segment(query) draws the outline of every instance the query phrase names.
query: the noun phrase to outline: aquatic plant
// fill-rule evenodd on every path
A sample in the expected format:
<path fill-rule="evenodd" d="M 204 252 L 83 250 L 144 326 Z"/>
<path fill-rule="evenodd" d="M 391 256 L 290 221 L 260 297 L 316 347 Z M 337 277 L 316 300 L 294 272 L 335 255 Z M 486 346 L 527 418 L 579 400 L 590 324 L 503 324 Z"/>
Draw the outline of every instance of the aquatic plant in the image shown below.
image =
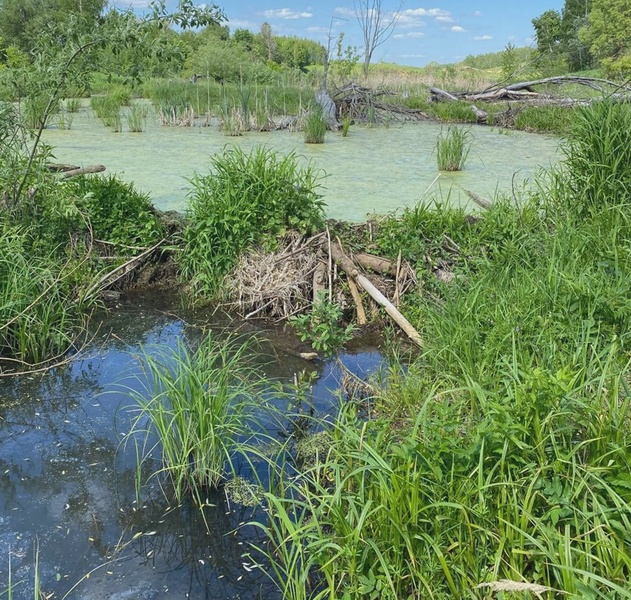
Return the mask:
<path fill-rule="evenodd" d="M 310 312 L 290 317 L 289 321 L 302 341 L 309 341 L 316 351 L 321 351 L 325 357 L 332 355 L 351 339 L 354 328 L 352 323 L 345 327 L 340 324 L 343 316 L 342 311 L 338 305 L 330 301 L 323 292 L 318 297 L 313 303 Z"/>
<path fill-rule="evenodd" d="M 148 112 L 148 107 L 147 105 L 136 102 L 131 104 L 130 110 L 125 114 L 129 131 L 137 133 L 145 131 Z"/>
<path fill-rule="evenodd" d="M 351 121 L 350 116 L 346 116 L 343 121 L 342 124 L 342 137 L 347 137 L 350 129 Z"/>
<path fill-rule="evenodd" d="M 314 105 L 307 113 L 303 120 L 302 125 L 304 135 L 305 143 L 316 144 L 324 143 L 327 126 L 326 120 L 324 118 L 322 108 L 318 105 Z"/>
<path fill-rule="evenodd" d="M 231 339 L 221 343 L 211 334 L 207 334 L 194 351 L 180 342 L 177 347 L 160 351 L 155 355 L 145 350 L 142 359 L 148 382 L 146 391 L 130 393 L 140 407 L 130 435 L 134 437 L 141 435 L 157 439 L 155 446 L 145 444 L 146 451 L 143 460 L 148 460 L 152 452 L 159 450 L 163 467 L 151 476 L 166 475 L 172 484 L 175 497 L 180 501 L 189 493 L 202 506 L 208 489 L 217 488 L 227 473 L 235 473 L 234 460 L 255 433 L 257 417 L 264 405 L 259 396 L 255 371 L 247 360 L 251 353 L 251 344 Z"/>
<path fill-rule="evenodd" d="M 312 233 L 323 224 L 323 204 L 317 192 L 319 185 L 318 172 L 311 166 L 301 167 L 295 154 L 282 156 L 271 150 L 258 146 L 248 153 L 237 147 L 228 149 L 212 158 L 210 172 L 206 175 L 199 175 L 192 179 L 187 225 L 183 233 L 183 248 L 180 261 L 183 280 L 190 284 L 193 295 L 197 300 L 208 299 L 219 292 L 223 278 L 234 265 L 241 252 L 259 243 L 272 247 L 276 244 L 276 239 L 289 229 L 294 229 L 302 233 Z"/>
<path fill-rule="evenodd" d="M 436 145 L 436 153 L 439 171 L 459 171 L 463 169 L 470 152 L 470 147 L 469 132 L 464 129 L 456 127 L 449 127 L 445 135 L 441 132 L 438 137 Z"/>

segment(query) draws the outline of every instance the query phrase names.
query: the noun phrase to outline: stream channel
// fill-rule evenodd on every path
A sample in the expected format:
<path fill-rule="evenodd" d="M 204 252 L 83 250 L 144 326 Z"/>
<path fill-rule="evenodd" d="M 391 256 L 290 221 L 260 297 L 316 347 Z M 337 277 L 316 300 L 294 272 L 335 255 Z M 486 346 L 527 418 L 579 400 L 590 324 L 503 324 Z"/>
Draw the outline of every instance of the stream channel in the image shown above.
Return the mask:
<path fill-rule="evenodd" d="M 211 155 L 219 152 L 226 146 L 239 145 L 246 151 L 256 145 L 263 145 L 283 153 L 294 152 L 324 174 L 321 192 L 326 203 L 328 218 L 358 222 L 374 213 L 383 214 L 417 204 L 431 185 L 432 196 L 448 198 L 452 204 L 471 205 L 464 188 L 490 200 L 498 193 L 511 193 L 540 170 L 558 162 L 558 138 L 481 126 L 463 126 L 470 131 L 471 149 L 464 172 L 442 173 L 436 183 L 432 183 L 438 174 L 435 152 L 437 136 L 448 127 L 431 122 L 410 123 L 374 128 L 351 126 L 348 137 L 343 138 L 340 133 L 328 132 L 324 144 L 305 144 L 302 132 L 279 131 L 267 133 L 251 132 L 239 137 L 227 137 L 215 127 L 160 127 L 150 112 L 145 133 L 128 133 L 123 117 L 123 132 L 115 133 L 105 127 L 88 107 L 73 116 L 71 129 L 62 130 L 53 128 L 45 130 L 43 140 L 53 147 L 56 161 L 78 165 L 103 164 L 109 173 L 118 173 L 123 179 L 134 182 L 140 190 L 149 193 L 156 207 L 162 210 L 183 210 L 186 206 L 190 178 L 196 173 L 203 175 L 208 172 Z"/>
<path fill-rule="evenodd" d="M 144 390 L 143 374 L 138 357 L 143 348 L 150 352 L 198 337 L 201 324 L 217 332 L 232 330 L 234 326 L 226 316 L 183 313 L 177 297 L 141 294 L 128 296 L 93 329 L 93 339 L 70 363 L 41 374 L 0 379 L 0 598 L 11 577 L 14 600 L 34 600 L 34 579 L 36 570 L 43 590 L 57 599 L 112 600 L 159 599 L 272 599 L 281 597 L 267 574 L 253 565 L 254 559 L 247 556 L 252 544 L 263 542 L 255 527 L 238 527 L 245 522 L 265 518 L 261 511 L 230 502 L 222 490 L 208 499 L 215 506 L 205 510 L 209 532 L 195 506 L 171 504 L 155 479 L 144 487 L 139 505 L 136 493 L 136 451 L 133 443 L 124 443 L 135 413 L 129 389 Z M 339 402 L 340 369 L 335 359 L 309 362 L 281 349 L 297 342 L 281 330 L 248 323 L 239 333 L 265 340 L 256 358 L 268 377 L 288 385 L 303 370 L 317 373 L 312 389 L 312 402 L 318 414 L 333 414 Z M 354 341 L 340 357 L 346 367 L 361 378 L 381 368 L 383 359 L 373 340 L 365 337 Z M 270 433 L 283 436 L 279 425 L 269 425 Z"/>

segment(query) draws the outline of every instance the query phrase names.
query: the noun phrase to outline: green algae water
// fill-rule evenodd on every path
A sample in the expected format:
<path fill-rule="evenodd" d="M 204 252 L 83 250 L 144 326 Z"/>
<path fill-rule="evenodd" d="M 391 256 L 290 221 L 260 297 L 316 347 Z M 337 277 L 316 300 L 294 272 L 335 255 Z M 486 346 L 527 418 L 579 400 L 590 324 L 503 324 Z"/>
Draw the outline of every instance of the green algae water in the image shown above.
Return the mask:
<path fill-rule="evenodd" d="M 211 156 L 227 146 L 238 145 L 247 150 L 257 145 L 263 145 L 283 153 L 294 152 L 323 171 L 322 194 L 327 204 L 327 215 L 331 218 L 360 222 L 373 213 L 383 214 L 416 204 L 430 187 L 433 195 L 448 199 L 454 204 L 470 204 L 465 188 L 489 200 L 499 193 L 511 193 L 539 172 L 557 162 L 558 139 L 550 136 L 505 131 L 479 126 L 468 126 L 472 143 L 470 155 L 463 172 L 438 174 L 435 152 L 437 136 L 447 127 L 434 123 L 418 123 L 375 128 L 352 126 L 346 139 L 336 132 L 328 132 L 324 145 L 304 144 L 302 132 L 279 131 L 267 133 L 251 132 L 239 137 L 227 137 L 214 127 L 163 127 L 150 115 L 144 133 L 113 132 L 101 123 L 87 107 L 74 116 L 71 130 L 48 129 L 44 133 L 43 140 L 53 147 L 56 161 L 80 165 L 103 164 L 109 173 L 116 173 L 150 195 L 157 209 L 182 211 L 186 208 L 189 179 L 197 173 L 204 174 L 208 171 Z"/>

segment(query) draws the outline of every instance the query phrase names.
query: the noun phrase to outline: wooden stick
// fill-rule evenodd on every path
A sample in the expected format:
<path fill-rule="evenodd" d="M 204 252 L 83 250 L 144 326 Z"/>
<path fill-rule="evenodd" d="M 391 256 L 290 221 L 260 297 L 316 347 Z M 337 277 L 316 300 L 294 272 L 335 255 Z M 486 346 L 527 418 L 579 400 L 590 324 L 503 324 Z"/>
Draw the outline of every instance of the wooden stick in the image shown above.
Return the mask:
<path fill-rule="evenodd" d="M 107 168 L 103 165 L 92 165 L 82 168 L 80 168 L 64 171 L 60 173 L 60 178 L 69 178 L 80 175 L 94 173 L 104 172 Z"/>
<path fill-rule="evenodd" d="M 356 306 L 357 314 L 357 321 L 358 325 L 365 325 L 367 321 L 366 315 L 362 300 L 357 286 L 352 278 L 348 278 L 349 288 Z"/>
<path fill-rule="evenodd" d="M 492 203 L 489 201 L 483 198 L 477 194 L 467 189 L 463 189 L 468 196 L 473 201 L 479 206 L 484 209 L 490 208 Z"/>
<path fill-rule="evenodd" d="M 369 294 L 377 303 L 384 307 L 386 311 L 416 345 L 422 346 L 422 339 L 420 335 L 404 316 L 397 309 L 374 285 L 367 277 L 359 272 L 354 264 L 344 253 L 341 243 L 338 237 L 337 244 L 332 244 L 332 257 L 335 262 Z"/>

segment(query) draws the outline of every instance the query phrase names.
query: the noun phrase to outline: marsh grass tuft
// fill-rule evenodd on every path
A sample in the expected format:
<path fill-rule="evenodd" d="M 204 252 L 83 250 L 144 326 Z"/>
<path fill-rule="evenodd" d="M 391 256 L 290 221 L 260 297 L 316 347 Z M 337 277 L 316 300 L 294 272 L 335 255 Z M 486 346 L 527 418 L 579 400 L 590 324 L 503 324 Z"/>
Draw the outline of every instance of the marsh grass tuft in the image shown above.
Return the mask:
<path fill-rule="evenodd" d="M 438 137 L 436 145 L 436 152 L 439 171 L 458 171 L 463 170 L 470 151 L 470 135 L 469 131 L 458 127 L 449 127 L 445 135 L 441 132 Z"/>
<path fill-rule="evenodd" d="M 229 340 L 221 343 L 209 333 L 193 352 L 181 342 L 173 349 L 160 351 L 155 355 L 145 352 L 142 359 L 148 382 L 145 392 L 131 392 L 140 408 L 135 420 L 131 436 L 143 435 L 157 442 L 142 444 L 146 451 L 143 460 L 147 460 L 154 449 L 158 449 L 162 458 L 162 468 L 152 476 L 166 475 L 172 484 L 175 495 L 179 502 L 189 493 L 202 506 L 207 490 L 217 488 L 224 480 L 227 473 L 235 474 L 234 460 L 255 434 L 257 418 L 264 404 L 259 398 L 256 371 L 248 362 L 252 352 L 251 344 Z"/>
<path fill-rule="evenodd" d="M 303 127 L 305 143 L 314 144 L 320 144 L 324 143 L 326 134 L 327 126 L 326 120 L 324 118 L 322 108 L 318 105 L 314 105 L 307 113 L 303 120 L 302 128 Z"/>
<path fill-rule="evenodd" d="M 148 113 L 148 109 L 147 105 L 135 102 L 130 105 L 130 110 L 125 114 L 129 132 L 139 133 L 142 132 L 146 129 L 146 125 Z"/>

